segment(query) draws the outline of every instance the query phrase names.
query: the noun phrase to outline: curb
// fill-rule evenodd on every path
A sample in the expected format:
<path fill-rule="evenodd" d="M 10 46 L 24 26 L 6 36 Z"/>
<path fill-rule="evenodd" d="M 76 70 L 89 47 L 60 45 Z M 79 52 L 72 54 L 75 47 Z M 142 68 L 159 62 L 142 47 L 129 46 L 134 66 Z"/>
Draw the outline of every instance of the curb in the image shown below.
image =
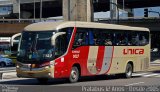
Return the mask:
<path fill-rule="evenodd" d="M 18 78 L 16 74 L 16 72 L 13 72 L 9 73 L 3 73 L 1 80 L 2 78 L 2 80 L 5 79 L 13 79 Z"/>
<path fill-rule="evenodd" d="M 150 66 L 150 68 L 146 71 L 160 71 L 160 65 L 154 65 Z"/>

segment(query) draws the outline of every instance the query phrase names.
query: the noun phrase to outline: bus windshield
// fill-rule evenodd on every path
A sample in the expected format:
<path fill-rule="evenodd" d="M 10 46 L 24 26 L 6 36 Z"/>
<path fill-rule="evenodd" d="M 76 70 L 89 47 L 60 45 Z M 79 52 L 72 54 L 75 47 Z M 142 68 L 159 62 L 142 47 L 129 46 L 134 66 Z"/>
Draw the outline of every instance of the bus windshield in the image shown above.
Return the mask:
<path fill-rule="evenodd" d="M 17 60 L 23 63 L 30 63 L 32 64 L 41 63 L 52 60 L 54 57 L 54 46 L 51 45 L 51 38 L 55 32 L 51 31 L 47 31 L 43 32 L 39 31 L 40 32 L 26 32 L 26 31 L 22 33 L 22 36 L 17 56 Z"/>

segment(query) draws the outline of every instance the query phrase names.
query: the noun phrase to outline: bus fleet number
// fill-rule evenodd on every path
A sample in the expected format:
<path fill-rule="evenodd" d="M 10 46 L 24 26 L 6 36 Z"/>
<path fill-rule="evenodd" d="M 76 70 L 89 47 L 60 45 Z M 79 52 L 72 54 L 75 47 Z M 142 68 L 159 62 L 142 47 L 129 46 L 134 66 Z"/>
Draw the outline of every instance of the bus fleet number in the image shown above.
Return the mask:
<path fill-rule="evenodd" d="M 73 58 L 75 59 L 79 58 L 79 54 L 73 54 Z"/>

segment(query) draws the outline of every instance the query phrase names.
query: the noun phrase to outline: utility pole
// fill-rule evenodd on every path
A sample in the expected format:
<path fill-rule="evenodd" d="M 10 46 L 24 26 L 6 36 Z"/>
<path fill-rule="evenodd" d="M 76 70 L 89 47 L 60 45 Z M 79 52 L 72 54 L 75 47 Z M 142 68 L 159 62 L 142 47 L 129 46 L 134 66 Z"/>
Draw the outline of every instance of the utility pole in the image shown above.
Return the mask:
<path fill-rule="evenodd" d="M 123 0 L 123 17 L 125 17 L 125 0 Z"/>
<path fill-rule="evenodd" d="M 40 21 L 42 21 L 42 17 L 43 11 L 42 12 L 43 4 L 42 2 L 44 1 L 40 0 Z"/>
<path fill-rule="evenodd" d="M 21 15 L 21 10 L 20 7 L 21 9 L 20 4 L 21 3 L 20 0 L 19 1 L 19 21 L 20 23 Z"/>
<path fill-rule="evenodd" d="M 35 0 L 34 1 L 34 22 L 35 20 Z"/>

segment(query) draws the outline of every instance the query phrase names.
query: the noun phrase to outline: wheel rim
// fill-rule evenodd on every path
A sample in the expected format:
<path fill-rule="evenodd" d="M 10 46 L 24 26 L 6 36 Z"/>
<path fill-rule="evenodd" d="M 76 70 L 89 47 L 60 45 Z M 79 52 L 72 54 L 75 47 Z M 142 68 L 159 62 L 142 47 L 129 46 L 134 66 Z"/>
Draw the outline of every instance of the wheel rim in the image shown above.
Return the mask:
<path fill-rule="evenodd" d="M 72 70 L 71 75 L 72 80 L 76 80 L 78 76 L 76 75 L 78 75 L 76 71 L 74 70 Z"/>
<path fill-rule="evenodd" d="M 130 67 L 128 67 L 127 70 L 127 76 L 131 76 L 132 72 L 132 68 Z"/>

